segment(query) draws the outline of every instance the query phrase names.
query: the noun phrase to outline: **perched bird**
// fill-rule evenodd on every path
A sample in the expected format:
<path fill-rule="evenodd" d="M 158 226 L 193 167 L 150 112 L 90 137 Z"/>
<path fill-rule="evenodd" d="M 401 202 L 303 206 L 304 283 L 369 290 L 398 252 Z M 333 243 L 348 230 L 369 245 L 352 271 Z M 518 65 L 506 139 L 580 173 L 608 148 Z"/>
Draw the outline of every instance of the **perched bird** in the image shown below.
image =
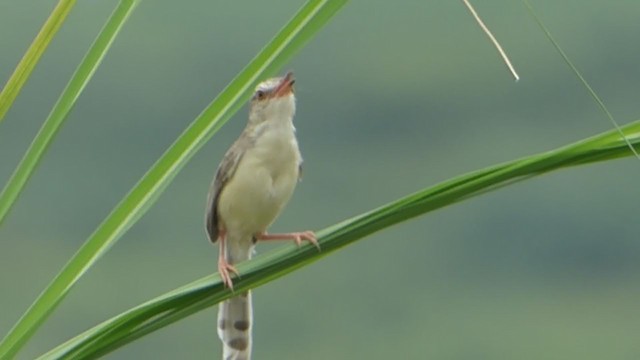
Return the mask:
<path fill-rule="evenodd" d="M 293 240 L 299 245 L 305 240 L 319 246 L 314 233 L 310 231 L 276 234 L 268 234 L 267 229 L 277 217 L 290 198 L 301 175 L 302 158 L 300 153 L 293 123 L 295 110 L 294 81 L 293 75 L 290 71 L 284 77 L 268 79 L 257 86 L 250 103 L 249 120 L 244 130 L 227 152 L 219 166 L 209 192 L 206 211 L 206 229 L 210 242 L 219 241 L 218 271 L 225 285 L 233 290 L 232 274 L 238 274 L 234 264 L 250 259 L 256 242 L 262 240 Z M 220 304 L 218 316 L 218 334 L 223 344 L 223 360 L 248 360 L 251 356 L 251 339 L 252 317 L 251 293 L 245 292 Z"/>

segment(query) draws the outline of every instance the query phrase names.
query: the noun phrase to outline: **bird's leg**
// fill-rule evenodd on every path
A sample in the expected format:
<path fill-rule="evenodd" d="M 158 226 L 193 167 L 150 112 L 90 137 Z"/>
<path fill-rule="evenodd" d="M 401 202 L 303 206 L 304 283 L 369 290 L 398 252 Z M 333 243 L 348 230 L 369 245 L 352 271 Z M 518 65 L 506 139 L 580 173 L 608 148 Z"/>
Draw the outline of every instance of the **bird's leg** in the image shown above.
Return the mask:
<path fill-rule="evenodd" d="M 225 248 L 226 238 L 226 231 L 221 231 L 219 237 L 219 247 L 218 270 L 224 285 L 233 291 L 233 283 L 231 279 L 230 272 L 240 276 L 236 268 L 226 260 L 225 254 L 226 254 Z"/>
<path fill-rule="evenodd" d="M 303 240 L 309 241 L 310 243 L 314 245 L 320 250 L 319 244 L 313 231 L 305 231 L 301 232 L 284 233 L 276 234 L 269 234 L 265 232 L 257 234 L 255 238 L 257 240 L 293 240 L 299 246 L 301 246 Z"/>

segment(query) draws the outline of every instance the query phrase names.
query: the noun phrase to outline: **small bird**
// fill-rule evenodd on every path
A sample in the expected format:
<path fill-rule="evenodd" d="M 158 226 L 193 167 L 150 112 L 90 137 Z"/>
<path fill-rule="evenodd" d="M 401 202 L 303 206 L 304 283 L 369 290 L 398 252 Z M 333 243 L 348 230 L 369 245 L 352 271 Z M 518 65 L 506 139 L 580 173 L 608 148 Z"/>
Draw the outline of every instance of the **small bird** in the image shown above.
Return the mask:
<path fill-rule="evenodd" d="M 226 153 L 218 168 L 209 192 L 206 211 L 206 228 L 209 240 L 214 243 L 219 240 L 218 270 L 225 285 L 233 290 L 232 274 L 239 275 L 234 264 L 250 259 L 256 242 L 262 240 L 293 240 L 299 245 L 305 240 L 319 247 L 314 232 L 308 231 L 278 234 L 268 234 L 267 229 L 274 221 L 289 200 L 301 176 L 302 160 L 297 141 L 293 121 L 295 110 L 294 81 L 293 75 L 290 71 L 283 77 L 269 79 L 257 85 L 250 103 L 249 121 L 239 137 Z M 251 354 L 252 305 L 250 292 L 245 292 L 220 304 L 218 316 L 218 334 L 223 344 L 223 360 L 250 360 Z"/>

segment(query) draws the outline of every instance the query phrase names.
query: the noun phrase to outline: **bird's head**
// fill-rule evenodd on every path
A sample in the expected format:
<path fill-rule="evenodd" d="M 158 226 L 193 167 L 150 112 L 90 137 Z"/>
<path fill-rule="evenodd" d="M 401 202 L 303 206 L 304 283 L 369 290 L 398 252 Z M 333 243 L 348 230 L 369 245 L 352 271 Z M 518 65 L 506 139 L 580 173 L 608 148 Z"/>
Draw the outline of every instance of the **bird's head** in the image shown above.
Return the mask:
<path fill-rule="evenodd" d="M 288 120 L 292 119 L 295 112 L 295 99 L 293 85 L 295 81 L 292 72 L 288 72 L 285 76 L 266 80 L 257 85 L 250 104 L 250 114 L 249 119 L 251 123 L 258 124 L 270 120 Z"/>

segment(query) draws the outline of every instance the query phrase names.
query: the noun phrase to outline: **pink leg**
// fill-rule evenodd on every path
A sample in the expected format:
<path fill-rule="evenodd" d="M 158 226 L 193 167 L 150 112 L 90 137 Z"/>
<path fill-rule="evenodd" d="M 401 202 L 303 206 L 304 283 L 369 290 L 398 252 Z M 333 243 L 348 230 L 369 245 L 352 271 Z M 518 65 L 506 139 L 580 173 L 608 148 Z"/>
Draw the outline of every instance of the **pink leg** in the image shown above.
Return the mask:
<path fill-rule="evenodd" d="M 226 232 L 221 230 L 219 237 L 220 244 L 219 247 L 218 270 L 224 285 L 233 291 L 233 283 L 231 279 L 230 272 L 235 274 L 239 276 L 238 270 L 225 259 L 225 252 Z"/>
<path fill-rule="evenodd" d="M 307 240 L 314 245 L 320 250 L 320 246 L 313 231 L 306 231 L 302 232 L 298 232 L 275 234 L 260 233 L 256 237 L 257 240 L 293 240 L 299 246 L 301 246 L 303 240 Z"/>

